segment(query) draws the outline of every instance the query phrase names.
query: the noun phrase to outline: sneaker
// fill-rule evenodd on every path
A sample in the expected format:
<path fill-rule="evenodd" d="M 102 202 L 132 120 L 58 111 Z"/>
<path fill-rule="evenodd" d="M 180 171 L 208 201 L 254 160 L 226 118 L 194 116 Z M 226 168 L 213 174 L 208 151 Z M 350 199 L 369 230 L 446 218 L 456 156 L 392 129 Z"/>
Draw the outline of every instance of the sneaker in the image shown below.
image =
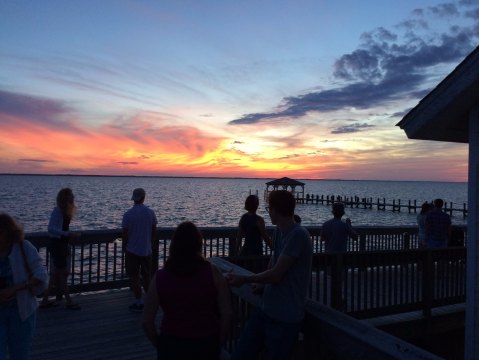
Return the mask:
<path fill-rule="evenodd" d="M 135 303 L 131 305 L 130 304 L 129 309 L 130 311 L 138 313 L 143 312 L 144 305 L 142 304 L 137 304 Z"/>

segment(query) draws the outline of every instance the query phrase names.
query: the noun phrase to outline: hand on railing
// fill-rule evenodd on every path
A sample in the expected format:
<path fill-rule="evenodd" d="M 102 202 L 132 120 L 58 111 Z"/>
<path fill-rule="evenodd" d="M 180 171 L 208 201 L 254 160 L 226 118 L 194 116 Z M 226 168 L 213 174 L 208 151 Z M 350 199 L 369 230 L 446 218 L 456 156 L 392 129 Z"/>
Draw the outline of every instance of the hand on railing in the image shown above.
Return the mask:
<path fill-rule="evenodd" d="M 264 284 L 254 283 L 252 285 L 252 293 L 256 295 L 262 295 L 264 291 L 265 287 L 265 285 Z"/>
<path fill-rule="evenodd" d="M 246 276 L 237 274 L 229 273 L 225 276 L 226 282 L 227 280 L 228 285 L 235 287 L 239 287 L 245 284 L 246 282 Z"/>

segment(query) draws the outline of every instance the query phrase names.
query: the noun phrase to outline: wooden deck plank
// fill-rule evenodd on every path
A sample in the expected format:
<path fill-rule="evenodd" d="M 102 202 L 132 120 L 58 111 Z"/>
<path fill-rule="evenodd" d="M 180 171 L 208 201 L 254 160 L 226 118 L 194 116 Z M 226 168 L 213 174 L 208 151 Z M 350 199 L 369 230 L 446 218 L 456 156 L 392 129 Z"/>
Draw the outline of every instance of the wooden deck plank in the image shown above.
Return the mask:
<path fill-rule="evenodd" d="M 32 346 L 31 360 L 48 360 L 67 359 L 71 360 L 90 359 L 152 359 L 156 358 L 156 352 L 144 335 L 141 326 L 141 314 L 129 312 L 128 307 L 132 302 L 134 296 L 127 290 L 113 290 L 109 292 L 73 295 L 74 300 L 82 306 L 82 310 L 68 310 L 63 306 L 45 309 L 38 309 L 36 330 Z"/>

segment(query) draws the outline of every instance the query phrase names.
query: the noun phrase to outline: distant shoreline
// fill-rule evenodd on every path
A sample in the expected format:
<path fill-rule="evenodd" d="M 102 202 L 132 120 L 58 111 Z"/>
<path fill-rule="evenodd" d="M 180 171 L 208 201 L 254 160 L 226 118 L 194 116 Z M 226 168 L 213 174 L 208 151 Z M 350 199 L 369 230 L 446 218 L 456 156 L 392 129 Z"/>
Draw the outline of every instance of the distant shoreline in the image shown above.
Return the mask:
<path fill-rule="evenodd" d="M 30 173 L 32 174 L 24 173 L 0 173 L 0 176 L 51 176 L 74 177 L 96 177 L 115 178 L 113 177 L 122 178 L 161 178 L 170 179 L 174 178 L 189 179 L 229 179 L 252 180 L 270 180 L 275 178 L 270 177 L 266 178 L 260 177 L 236 177 L 204 176 L 184 176 L 162 175 L 115 175 L 81 174 L 46 174 Z M 467 183 L 467 181 L 457 181 L 435 180 L 389 180 L 367 179 L 350 179 L 328 178 L 294 178 L 298 180 L 315 181 L 336 181 L 353 182 L 358 181 L 381 182 L 423 182 L 446 183 Z"/>

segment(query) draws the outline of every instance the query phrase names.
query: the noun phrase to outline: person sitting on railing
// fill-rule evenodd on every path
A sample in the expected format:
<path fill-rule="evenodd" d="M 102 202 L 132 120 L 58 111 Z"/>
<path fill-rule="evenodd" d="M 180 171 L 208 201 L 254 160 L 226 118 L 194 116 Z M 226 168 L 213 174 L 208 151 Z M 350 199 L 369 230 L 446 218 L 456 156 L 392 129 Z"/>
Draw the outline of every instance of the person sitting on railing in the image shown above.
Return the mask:
<path fill-rule="evenodd" d="M 258 196 L 254 195 L 250 195 L 246 198 L 244 207 L 247 213 L 243 214 L 239 222 L 236 242 L 237 252 L 242 256 L 259 255 L 263 255 L 263 239 L 267 246 L 271 248 L 271 240 L 269 235 L 267 235 L 264 218 L 256 214 L 259 204 Z M 243 236 L 245 239 L 243 247 L 241 249 L 241 243 Z"/>
<path fill-rule="evenodd" d="M 46 289 L 48 278 L 47 272 L 43 264 L 43 260 L 36 249 L 29 241 L 25 240 L 23 230 L 10 215 L 0 212 L 0 359 L 28 359 L 29 352 L 35 326 L 37 304 L 36 295 Z"/>
<path fill-rule="evenodd" d="M 345 212 L 345 205 L 341 202 L 335 202 L 332 206 L 333 219 L 327 221 L 322 225 L 321 236 L 320 234 L 321 239 L 325 244 L 325 252 L 346 252 L 348 239 L 349 237 L 356 238 L 357 234 L 351 226 L 351 221 L 348 217 L 344 223 L 341 219 Z"/>
<path fill-rule="evenodd" d="M 246 283 L 256 283 L 265 284 L 261 307 L 256 310 L 249 319 L 232 356 L 232 360 L 245 359 L 254 359 L 265 346 L 268 359 L 291 359 L 303 319 L 307 293 L 311 277 L 312 243 L 309 232 L 294 221 L 295 197 L 287 190 L 274 190 L 269 195 L 269 205 L 268 210 L 272 222 L 276 227 L 273 236 L 273 252 L 267 270 L 257 274 L 246 276 L 235 274 L 227 274 L 227 280 L 231 286 L 240 286 Z"/>
<path fill-rule="evenodd" d="M 178 226 L 173 235 L 170 246 L 169 256 L 163 268 L 158 270 L 152 280 L 145 301 L 143 320 L 143 327 L 146 335 L 158 352 L 158 358 L 163 360 L 190 359 L 219 359 L 221 346 L 226 339 L 231 319 L 231 302 L 229 290 L 222 273 L 212 264 L 203 258 L 202 251 L 203 242 L 201 233 L 192 222 L 183 222 Z M 159 336 L 156 330 L 155 321 L 157 313 L 160 308 L 163 312 Z"/>

